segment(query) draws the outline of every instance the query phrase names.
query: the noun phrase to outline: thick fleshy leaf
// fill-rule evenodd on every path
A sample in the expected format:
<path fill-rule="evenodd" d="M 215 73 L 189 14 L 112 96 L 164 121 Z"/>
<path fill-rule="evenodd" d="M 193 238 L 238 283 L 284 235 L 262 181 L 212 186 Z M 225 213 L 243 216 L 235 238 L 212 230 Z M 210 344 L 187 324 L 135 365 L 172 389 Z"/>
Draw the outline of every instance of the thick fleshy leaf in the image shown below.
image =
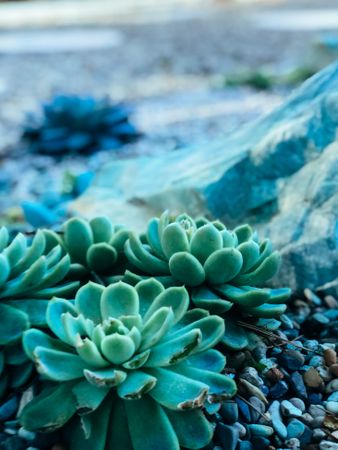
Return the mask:
<path fill-rule="evenodd" d="M 89 223 L 92 230 L 94 243 L 98 243 L 103 242 L 109 243 L 114 231 L 114 227 L 108 217 L 104 216 L 100 216 L 93 218 Z"/>
<path fill-rule="evenodd" d="M 278 317 L 286 311 L 287 305 L 283 304 L 275 304 L 277 305 L 267 303 L 260 306 L 253 308 L 247 308 L 245 311 L 246 314 L 254 317 L 265 318 L 273 318 Z"/>
<path fill-rule="evenodd" d="M 191 254 L 187 252 L 181 252 L 173 254 L 169 261 L 169 268 L 172 275 L 175 279 L 189 286 L 197 286 L 203 283 L 205 279 L 205 275 L 203 267 L 196 257 Z"/>
<path fill-rule="evenodd" d="M 238 243 L 240 244 L 247 241 L 251 238 L 253 234 L 253 230 L 252 229 L 248 224 L 244 224 L 239 226 L 234 229 L 234 233 L 235 233 L 238 239 Z"/>
<path fill-rule="evenodd" d="M 233 305 L 232 303 L 222 298 L 216 294 L 206 287 L 202 286 L 201 288 L 195 288 L 192 292 L 191 297 L 192 295 L 192 300 L 195 306 L 199 308 L 203 308 L 213 313 L 217 314 L 221 314 L 228 311 Z"/>
<path fill-rule="evenodd" d="M 64 352 L 71 351 L 69 346 L 61 341 L 53 338 L 47 334 L 40 330 L 36 329 L 30 329 L 24 332 L 22 343 L 24 350 L 28 357 L 33 360 L 34 358 L 34 352 L 37 347 L 41 347 L 53 350 L 66 351 Z"/>
<path fill-rule="evenodd" d="M 39 289 L 48 288 L 48 287 L 56 285 L 63 280 L 69 271 L 70 267 L 70 259 L 69 255 L 66 255 L 54 265 L 48 269 L 44 277 L 42 283 L 38 284 Z"/>
<path fill-rule="evenodd" d="M 10 365 L 20 365 L 24 363 L 28 360 L 27 356 L 23 348 L 21 340 L 20 339 L 17 343 L 13 344 L 6 345 L 3 349 L 1 353 L 1 354 L 5 359 L 4 363 L 5 362 Z"/>
<path fill-rule="evenodd" d="M 130 232 L 126 229 L 122 228 L 115 232 L 110 241 L 110 245 L 115 248 L 118 253 L 122 253 L 126 242 L 129 238 L 129 236 Z M 116 229 L 118 228 L 117 226 Z"/>
<path fill-rule="evenodd" d="M 80 285 L 80 281 L 72 281 L 63 284 L 39 290 L 33 291 L 30 293 L 30 297 L 36 299 L 49 299 L 53 297 L 69 298 L 71 296 L 76 292 Z M 70 271 L 74 266 L 72 264 Z M 77 278 L 81 279 L 81 275 Z"/>
<path fill-rule="evenodd" d="M 162 344 L 161 343 L 152 348 L 150 355 L 145 365 L 147 367 L 156 367 L 167 366 L 173 364 L 175 364 L 188 356 L 198 347 L 202 339 L 202 332 L 198 329 L 194 329 Z"/>
<path fill-rule="evenodd" d="M 156 378 L 148 374 L 141 371 L 131 371 L 128 375 L 124 382 L 120 384 L 117 388 L 117 392 L 119 396 L 123 399 L 128 400 L 136 400 L 141 398 L 145 394 L 154 388 L 157 382 Z"/>
<path fill-rule="evenodd" d="M 126 378 L 127 374 L 120 370 L 116 370 L 112 368 L 96 370 L 90 370 L 88 369 L 84 370 L 84 375 L 88 381 L 90 383 L 96 386 L 101 388 L 110 387 L 116 386 L 122 383 Z"/>
<path fill-rule="evenodd" d="M 201 381 L 192 379 L 189 375 L 183 375 L 175 371 L 159 368 L 153 368 L 151 369 L 147 369 L 147 373 L 153 376 L 157 379 L 157 384 L 148 394 L 156 400 L 156 401 L 167 408 L 175 410 L 181 410 L 198 408 L 202 406 L 206 398 L 208 391 L 208 386 Z"/>
<path fill-rule="evenodd" d="M 269 292 L 269 299 L 266 303 L 274 304 L 278 304 L 286 302 L 289 298 L 291 294 L 291 289 L 287 288 L 281 288 L 279 289 L 272 289 L 268 290 Z"/>
<path fill-rule="evenodd" d="M 112 363 L 116 365 L 121 364 L 127 361 L 134 355 L 135 349 L 135 345 L 132 339 L 128 336 L 122 335 L 116 333 L 111 335 L 107 336 L 102 340 L 101 347 L 102 352 L 105 357 Z"/>
<path fill-rule="evenodd" d="M 237 247 L 237 250 L 242 254 L 243 260 L 243 264 L 241 270 L 242 274 L 249 270 L 256 264 L 259 259 L 260 255 L 260 252 L 259 245 L 255 242 L 251 240 L 250 241 L 244 242 Z"/>
<path fill-rule="evenodd" d="M 173 341 L 173 340 L 192 332 L 194 330 L 199 330 L 201 334 L 201 338 L 199 343 L 195 350 L 196 352 L 200 352 L 208 349 L 214 346 L 219 342 L 222 337 L 224 333 L 224 321 L 221 317 L 214 315 L 210 315 L 201 319 L 191 323 L 181 328 L 177 328 L 173 333 L 168 335 L 165 339 L 166 344 Z"/>
<path fill-rule="evenodd" d="M 150 350 L 147 350 L 143 352 L 138 354 L 137 354 L 126 362 L 127 363 L 122 364 L 123 367 L 127 369 L 133 370 L 137 369 L 141 367 L 145 364 L 148 359 L 150 354 Z"/>
<path fill-rule="evenodd" d="M 10 245 L 3 250 L 3 255 L 8 259 L 10 266 L 13 266 L 17 264 L 24 255 L 27 247 L 27 241 L 25 237 L 22 233 L 20 233 L 16 235 L 16 236 L 10 244 Z"/>
<path fill-rule="evenodd" d="M 153 400 L 148 396 L 144 396 L 140 400 L 130 401 L 125 401 L 124 404 L 126 409 L 130 433 L 133 449 L 152 450 L 158 449 L 165 450 L 178 450 L 180 449 L 178 440 L 175 432 L 167 416 L 162 408 Z M 140 410 L 142 413 L 143 417 L 151 418 L 151 420 L 140 420 Z"/>
<path fill-rule="evenodd" d="M 146 321 L 142 330 L 142 340 L 141 347 L 138 349 L 141 351 L 153 346 L 165 335 L 174 323 L 174 315 L 172 309 L 167 307 L 163 307 L 154 312 L 154 314 Z"/>
<path fill-rule="evenodd" d="M 9 233 L 6 227 L 1 227 L 0 230 L 0 252 L 2 252 L 8 244 L 9 240 Z"/>
<path fill-rule="evenodd" d="M 225 229 L 221 231 L 221 233 L 223 241 L 223 248 L 234 247 L 238 244 L 238 240 L 237 235 L 233 232 L 229 232 L 231 231 Z"/>
<path fill-rule="evenodd" d="M 50 300 L 27 299 L 23 300 L 17 299 L 14 301 L 9 301 L 5 303 L 9 305 L 26 314 L 29 320 L 30 326 L 34 326 L 45 327 L 46 325 L 46 311 Z"/>
<path fill-rule="evenodd" d="M 181 447 L 189 449 L 200 449 L 206 446 L 211 441 L 213 434 L 213 426 L 206 418 L 201 410 L 196 410 L 178 411 L 166 410 L 166 413 L 176 433 Z"/>
<path fill-rule="evenodd" d="M 174 324 L 180 321 L 187 311 L 189 306 L 189 295 L 187 291 L 184 287 L 172 287 L 167 289 L 155 298 L 144 317 L 144 321 L 146 321 L 159 309 L 163 307 L 167 307 L 171 308 L 174 314 Z"/>
<path fill-rule="evenodd" d="M 11 277 L 13 278 L 17 276 L 25 270 L 28 269 L 39 256 L 42 255 L 45 249 L 46 241 L 44 233 L 40 230 L 38 230 L 35 235 L 32 242 L 31 246 L 26 250 L 25 254 L 17 264 L 11 268 Z"/>
<path fill-rule="evenodd" d="M 199 353 L 190 356 L 186 361 L 187 364 L 192 366 L 198 368 L 210 371 L 221 372 L 224 368 L 226 363 L 226 359 L 224 355 L 220 352 L 214 349 L 209 349 L 209 350 Z"/>
<path fill-rule="evenodd" d="M 65 223 L 64 230 L 64 240 L 67 247 L 69 253 L 71 257 L 74 262 L 78 262 L 83 265 L 86 265 L 87 261 L 86 257 L 88 248 L 94 243 L 93 234 L 92 230 L 89 224 L 84 220 L 80 218 L 72 218 Z"/>
<path fill-rule="evenodd" d="M 11 271 L 11 268 L 7 258 L 4 255 L 0 254 L 0 287 L 2 287 L 7 280 L 9 275 Z"/>
<path fill-rule="evenodd" d="M 233 397 L 236 394 L 237 388 L 235 381 L 227 375 L 217 373 L 193 367 L 184 362 L 171 368 L 172 371 L 178 374 L 192 379 L 205 384 L 208 388 L 208 401 L 212 403 L 216 402 L 216 403 Z"/>
<path fill-rule="evenodd" d="M 234 278 L 239 272 L 241 268 L 243 263 L 243 259 L 241 253 L 237 250 L 233 248 L 224 248 L 213 253 L 206 261 L 204 266 L 206 278 L 209 283 L 217 285 L 225 283 Z"/>
<path fill-rule="evenodd" d="M 154 278 L 148 278 L 137 283 L 135 287 L 139 297 L 139 311 L 142 316 L 145 314 L 157 296 L 158 296 L 165 290 L 162 284 Z"/>
<path fill-rule="evenodd" d="M 200 262 L 203 265 L 208 257 L 214 252 L 221 249 L 223 246 L 223 241 L 221 232 L 212 224 L 210 223 L 199 228 L 194 234 L 191 241 L 191 252 Z"/>
<path fill-rule="evenodd" d="M 110 388 L 98 387 L 90 383 L 86 380 L 83 380 L 74 386 L 72 390 L 74 395 L 76 399 L 77 412 L 80 414 L 87 414 L 95 410 L 100 406 L 110 390 Z"/>
<path fill-rule="evenodd" d="M 278 271 L 281 263 L 281 256 L 278 252 L 274 252 L 263 261 L 256 269 L 251 272 L 237 276 L 233 281 L 238 285 L 260 285 L 264 283 L 268 280 L 272 278 Z"/>
<path fill-rule="evenodd" d="M 68 312 L 74 316 L 76 316 L 77 312 L 75 308 L 72 303 L 66 300 L 56 298 L 50 301 L 47 308 L 46 318 L 48 326 L 55 335 L 64 342 L 69 344 L 68 337 L 65 331 L 61 318 L 62 315 Z"/>
<path fill-rule="evenodd" d="M 32 375 L 34 370 L 34 366 L 31 361 L 29 361 L 24 364 L 22 364 L 19 366 L 11 366 L 10 371 L 10 375 L 8 379 L 9 385 L 11 389 L 17 389 L 21 387 L 28 382 Z"/>
<path fill-rule="evenodd" d="M 87 263 L 89 268 L 95 272 L 102 273 L 109 273 L 110 270 L 112 270 L 116 262 L 118 256 L 116 249 L 107 243 L 103 242 L 101 243 L 94 244 L 87 250 Z"/>
<path fill-rule="evenodd" d="M 157 256 L 163 257 L 165 256 L 163 252 L 162 247 L 160 240 L 158 226 L 159 228 L 159 220 L 158 218 L 154 218 L 149 221 L 147 228 L 147 239 L 154 252 Z"/>
<path fill-rule="evenodd" d="M 142 264 L 143 271 L 148 272 L 155 275 L 166 274 L 168 271 L 168 264 L 164 261 L 153 255 L 146 249 L 137 235 L 133 233 L 131 233 L 128 241 L 130 249 L 135 256 Z"/>
<path fill-rule="evenodd" d="M 20 422 L 25 429 L 32 431 L 53 431 L 63 426 L 76 412 L 76 400 L 72 392 L 73 383 L 63 383 L 45 390 L 24 407 L 20 415 Z"/>
<path fill-rule="evenodd" d="M 85 318 L 89 318 L 96 324 L 101 323 L 101 311 L 100 307 L 101 297 L 104 290 L 104 286 L 91 282 L 89 282 L 78 290 L 76 294 L 75 301 L 75 305 L 77 309 Z"/>
<path fill-rule="evenodd" d="M 86 367 L 86 365 L 79 356 L 69 353 L 42 347 L 37 347 L 34 351 L 34 359 L 38 372 L 48 378 L 59 382 L 73 380 L 83 376 L 83 372 Z"/>
<path fill-rule="evenodd" d="M 238 287 L 226 284 L 214 288 L 216 292 L 228 299 L 236 305 L 241 308 L 252 307 L 258 306 L 268 301 L 270 297 L 269 291 L 265 289 L 261 289 L 249 286 L 244 286 Z"/>
<path fill-rule="evenodd" d="M 240 350 L 246 347 L 248 343 L 247 335 L 244 329 L 235 324 L 233 319 L 230 317 L 228 321 L 225 317 L 224 321 L 225 323 L 225 332 L 223 337 L 221 341 L 223 345 L 225 345 L 228 349 L 236 351 Z"/>
<path fill-rule="evenodd" d="M 119 316 L 128 315 L 138 314 L 139 310 L 139 300 L 137 292 L 134 287 L 122 282 L 112 285 L 108 286 L 104 291 L 101 300 L 101 314 L 104 319 L 108 319 L 112 317 L 118 318 Z"/>
<path fill-rule="evenodd" d="M 76 348 L 77 351 L 82 360 L 90 366 L 100 368 L 107 367 L 110 365 L 108 361 L 103 358 L 97 347 L 91 340 L 87 338 L 83 339 L 82 340 L 78 334 Z"/>
<path fill-rule="evenodd" d="M 0 303 L 0 314 L 1 318 L 0 325 L 0 345 L 4 345 L 18 341 L 22 335 L 22 334 L 29 326 L 29 320 L 27 315 L 19 310 L 10 306 L 6 305 Z"/>
<path fill-rule="evenodd" d="M 108 429 L 106 448 L 105 450 L 134 450 L 131 441 L 125 408 L 125 401 L 121 400 L 119 397 L 115 396 L 112 400 L 113 406 Z"/>
<path fill-rule="evenodd" d="M 184 252 L 189 250 L 189 242 L 186 233 L 182 227 L 177 223 L 171 223 L 165 228 L 161 237 L 162 248 L 165 255 L 168 259 L 174 254 L 178 252 Z"/>
<path fill-rule="evenodd" d="M 87 323 L 90 319 L 85 319 L 84 316 L 80 315 L 76 317 L 72 316 L 69 312 L 62 314 L 61 318 L 67 338 L 67 343 L 73 346 L 77 345 L 77 340 L 78 336 L 83 336 L 83 337 L 87 336 Z M 94 328 L 94 324 L 92 323 L 92 328 Z"/>

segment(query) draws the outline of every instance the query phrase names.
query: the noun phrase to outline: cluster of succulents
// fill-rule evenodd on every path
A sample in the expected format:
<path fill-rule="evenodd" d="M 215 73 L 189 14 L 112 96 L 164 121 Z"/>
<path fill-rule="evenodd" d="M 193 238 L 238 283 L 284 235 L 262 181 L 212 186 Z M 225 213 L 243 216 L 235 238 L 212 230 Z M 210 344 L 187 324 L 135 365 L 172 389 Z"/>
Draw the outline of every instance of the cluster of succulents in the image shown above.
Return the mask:
<path fill-rule="evenodd" d="M 125 105 L 112 103 L 108 98 L 98 99 L 73 95 L 60 95 L 53 98 L 51 102 L 43 105 L 43 114 L 39 115 L 32 114 L 28 116 L 24 126 L 23 139 L 28 142 L 33 152 L 57 156 L 67 153 L 87 153 L 104 149 L 116 149 L 127 143 L 134 141 L 141 135 L 129 119 L 130 111 Z"/>
<path fill-rule="evenodd" d="M 242 322 L 264 326 L 267 319 L 278 326 L 278 316 L 284 312 L 289 289 L 269 289 L 264 285 L 278 270 L 280 255 L 272 250 L 269 240 L 260 242 L 256 234 L 246 224 L 231 231 L 218 221 L 194 220 L 185 214 L 174 217 L 165 212 L 161 217 L 152 219 L 145 234 L 139 235 L 120 226 L 115 226 L 104 216 L 89 221 L 79 218 L 69 219 L 59 231 L 39 230 L 31 240 L 19 234 L 11 243 L 5 228 L 0 231 L 0 307 L 4 319 L 0 326 L 1 361 L 0 390 L 3 395 L 28 383 L 34 372 L 39 381 L 39 393 L 20 412 L 21 425 L 27 430 L 48 432 L 61 429 L 68 449 L 94 448 L 98 450 L 117 448 L 141 450 L 186 448 L 193 449 L 203 448 L 211 441 L 214 429 L 210 418 L 220 409 L 222 402 L 236 395 L 236 385 L 232 375 L 226 375 L 226 352 L 250 345 L 250 335 L 240 326 Z"/>

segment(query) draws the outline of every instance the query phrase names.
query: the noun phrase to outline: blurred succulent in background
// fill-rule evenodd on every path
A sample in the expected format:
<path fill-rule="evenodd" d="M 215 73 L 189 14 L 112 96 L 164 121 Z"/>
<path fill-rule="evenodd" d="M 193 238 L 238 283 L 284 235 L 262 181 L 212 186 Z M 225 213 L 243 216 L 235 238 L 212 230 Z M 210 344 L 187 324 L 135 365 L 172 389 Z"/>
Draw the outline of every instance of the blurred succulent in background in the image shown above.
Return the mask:
<path fill-rule="evenodd" d="M 113 275 L 115 270 L 120 271 L 119 274 L 123 273 L 123 268 L 119 268 L 124 264 L 124 245 L 129 236 L 129 232 L 121 226 L 114 226 L 106 216 L 99 216 L 89 221 L 76 217 L 70 219 L 63 224 L 63 232 L 59 235 L 49 230 L 49 238 L 54 240 L 55 245 L 60 244 L 69 255 L 72 263 L 81 266 L 87 270 L 99 275 Z"/>
<path fill-rule="evenodd" d="M 240 319 L 251 318 L 263 325 L 266 321 L 280 316 L 286 309 L 285 301 L 290 295 L 290 289 L 269 289 L 261 287 L 278 272 L 281 260 L 280 254 L 272 249 L 271 242 L 267 239 L 260 242 L 256 233 L 246 224 L 229 231 L 220 221 L 211 222 L 205 219 L 195 220 L 185 214 L 172 217 L 166 212 L 159 218 L 153 218 L 149 223 L 146 235 L 140 237 L 132 232 L 125 246 L 126 256 L 141 274 L 155 276 L 167 285 L 182 284 L 190 288 L 193 303 L 198 307 L 208 309 L 211 313 L 221 314 L 229 325 L 223 343 L 233 349 L 243 348 L 248 344 L 246 332 L 236 324 Z M 125 279 L 133 280 L 133 274 L 127 273 Z M 135 280 L 141 278 L 136 275 Z"/>
<path fill-rule="evenodd" d="M 21 423 L 28 431 L 52 430 L 62 426 L 74 417 L 66 434 L 71 441 L 69 449 L 93 448 L 100 450 L 108 448 L 177 450 L 181 447 L 188 448 L 202 448 L 212 439 L 213 428 L 203 414 L 202 408 L 205 404 L 218 406 L 220 401 L 232 397 L 236 392 L 236 385 L 231 378 L 220 373 L 225 365 L 225 357 L 213 348 L 224 335 L 224 320 L 201 309 L 189 310 L 189 295 L 184 287 L 173 287 L 166 289 L 156 279 L 148 279 L 140 282 L 134 287 L 120 281 L 107 287 L 90 282 L 77 292 L 75 302 L 54 298 L 49 304 L 47 312 L 47 323 L 55 337 L 35 329 L 28 330 L 24 336 L 24 347 L 27 354 L 35 363 L 38 371 L 45 378 L 59 383 L 51 385 L 24 408 L 21 414 Z"/>
<path fill-rule="evenodd" d="M 39 326 L 45 325 L 45 313 L 49 299 L 56 295 L 66 296 L 75 291 L 78 286 L 78 282 L 63 282 L 70 268 L 70 259 L 68 255 L 63 255 L 60 245 L 49 249 L 44 233 L 38 230 L 31 242 L 22 234 L 18 234 L 10 243 L 9 232 L 4 226 L 0 230 L 0 312 L 1 316 L 0 331 L 0 394 L 4 393 L 7 386 L 18 387 L 27 380 L 32 370 L 29 361 L 22 350 L 20 340 L 24 331 L 32 325 Z"/>
<path fill-rule="evenodd" d="M 68 153 L 88 153 L 105 149 L 116 149 L 127 143 L 132 142 L 140 136 L 140 132 L 129 121 L 130 110 L 122 104 L 114 104 L 107 98 L 97 100 L 91 96 L 83 97 L 72 95 L 61 95 L 56 97 L 49 103 L 43 105 L 43 115 L 29 115 L 24 126 L 23 139 L 28 142 L 32 151 L 43 154 L 58 156 Z"/>

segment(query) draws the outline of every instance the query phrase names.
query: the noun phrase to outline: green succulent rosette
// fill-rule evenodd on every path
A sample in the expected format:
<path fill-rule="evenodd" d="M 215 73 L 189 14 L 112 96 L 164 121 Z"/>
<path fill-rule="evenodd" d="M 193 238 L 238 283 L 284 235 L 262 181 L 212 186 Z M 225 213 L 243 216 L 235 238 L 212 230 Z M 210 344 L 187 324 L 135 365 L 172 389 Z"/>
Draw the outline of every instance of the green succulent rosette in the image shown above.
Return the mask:
<path fill-rule="evenodd" d="M 37 232 L 31 241 L 20 232 L 11 242 L 8 231 L 4 226 L 0 231 L 0 312 L 1 316 L 0 329 L 0 395 L 6 392 L 7 387 L 17 388 L 27 381 L 32 371 L 32 366 L 22 350 L 20 341 L 23 332 L 32 325 L 37 326 L 45 326 L 45 317 L 47 305 L 50 298 L 56 295 L 68 295 L 74 292 L 78 286 L 78 282 L 65 282 L 64 280 L 70 268 L 70 259 L 68 255 L 64 255 L 60 246 L 49 248 L 43 231 Z"/>
<path fill-rule="evenodd" d="M 103 216 L 99 216 L 89 221 L 78 217 L 71 218 L 64 223 L 61 235 L 49 231 L 50 240 L 53 236 L 55 244 L 57 241 L 70 256 L 73 265 L 79 265 L 88 272 L 93 272 L 98 275 L 112 275 L 117 271 L 120 275 L 123 271 L 120 267 L 125 263 L 124 252 L 124 245 L 130 233 L 122 226 L 113 225 L 107 217 Z"/>
<path fill-rule="evenodd" d="M 126 256 L 139 274 L 127 272 L 124 279 L 129 282 L 133 283 L 145 274 L 154 276 L 166 284 L 184 284 L 191 292 L 192 300 L 195 306 L 207 309 L 213 313 L 222 315 L 229 325 L 223 343 L 231 349 L 237 350 L 248 345 L 248 337 L 246 331 L 236 323 L 245 318 L 265 326 L 267 322 L 280 316 L 286 309 L 285 301 L 290 295 L 290 289 L 270 289 L 262 287 L 278 272 L 281 261 L 280 253 L 273 250 L 269 238 L 261 241 L 249 225 L 242 225 L 230 231 L 219 221 L 211 222 L 205 219 L 195 220 L 185 214 L 174 217 L 165 212 L 161 217 L 150 219 L 145 237 L 132 233 L 125 245 Z"/>
<path fill-rule="evenodd" d="M 213 428 L 204 415 L 203 407 L 217 408 L 220 401 L 232 397 L 236 392 L 235 381 L 222 373 L 225 363 L 225 357 L 213 348 L 224 335 L 224 323 L 222 319 L 198 308 L 188 311 L 189 295 L 185 287 L 172 287 L 165 289 L 161 283 L 154 279 L 140 281 L 135 287 L 122 282 L 115 283 L 107 287 L 90 282 L 79 290 L 73 302 L 62 299 L 53 299 L 48 306 L 47 315 L 48 326 L 53 335 L 34 329 L 25 332 L 23 342 L 26 353 L 35 363 L 38 371 L 44 379 L 55 381 L 24 408 L 19 419 L 26 429 L 34 431 L 50 431 L 65 425 L 70 450 L 93 448 L 97 450 L 118 449 L 151 450 L 155 449 L 174 450 L 181 447 L 195 449 L 204 447 L 212 438 Z"/>

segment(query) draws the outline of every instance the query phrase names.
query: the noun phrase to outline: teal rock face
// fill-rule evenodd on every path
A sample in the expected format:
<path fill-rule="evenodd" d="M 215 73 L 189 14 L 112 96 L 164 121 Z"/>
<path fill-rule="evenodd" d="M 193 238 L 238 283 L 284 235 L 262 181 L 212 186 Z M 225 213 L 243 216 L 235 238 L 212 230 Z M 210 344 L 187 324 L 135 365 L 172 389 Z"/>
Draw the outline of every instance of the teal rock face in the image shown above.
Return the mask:
<path fill-rule="evenodd" d="M 221 219 L 230 226 L 239 222 L 248 221 L 269 237 L 282 252 L 285 261 L 277 283 L 290 285 L 293 290 L 317 287 L 322 284 L 332 282 L 337 278 L 336 269 L 338 262 L 337 244 L 338 240 L 337 218 L 338 204 L 337 183 L 338 163 L 337 148 L 334 144 L 338 125 L 338 62 L 313 77 L 301 86 L 285 103 L 263 118 L 224 139 L 205 146 L 195 147 L 166 155 L 136 158 L 112 163 L 104 167 L 86 194 L 71 206 L 74 210 L 90 217 L 110 211 L 116 221 L 131 226 L 138 224 L 141 231 L 149 218 L 167 208 L 178 213 L 184 211 L 191 215 L 206 214 Z M 332 286 L 338 292 L 338 282 Z"/>

